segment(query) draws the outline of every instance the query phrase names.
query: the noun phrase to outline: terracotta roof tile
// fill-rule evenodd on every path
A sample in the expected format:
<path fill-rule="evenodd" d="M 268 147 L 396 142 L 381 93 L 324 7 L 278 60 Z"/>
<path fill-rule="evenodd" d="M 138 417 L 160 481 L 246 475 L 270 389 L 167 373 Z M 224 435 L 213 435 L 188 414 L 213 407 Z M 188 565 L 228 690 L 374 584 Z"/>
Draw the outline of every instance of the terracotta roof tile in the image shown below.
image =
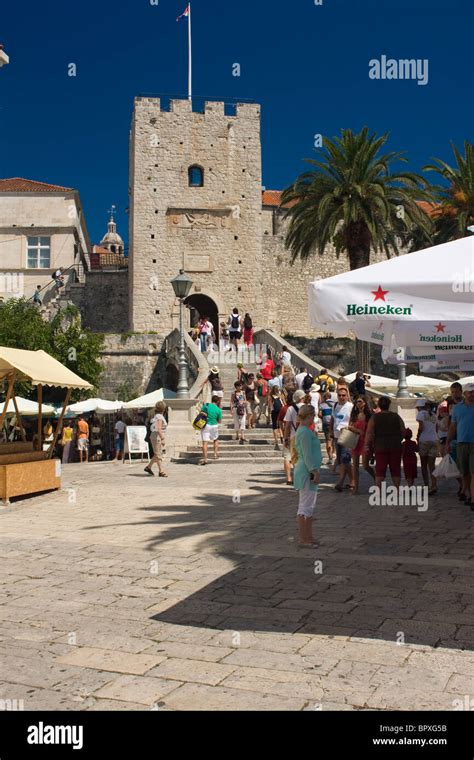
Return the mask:
<path fill-rule="evenodd" d="M 282 191 L 264 190 L 262 193 L 262 206 L 271 206 L 276 207 L 280 206 Z M 418 201 L 418 205 L 422 210 L 431 215 L 435 213 L 437 209 L 437 205 L 424 201 Z"/>
<path fill-rule="evenodd" d="M 0 179 L 0 192 L 71 192 L 75 189 L 31 180 L 22 178 L 6 178 L 4 179 Z"/>

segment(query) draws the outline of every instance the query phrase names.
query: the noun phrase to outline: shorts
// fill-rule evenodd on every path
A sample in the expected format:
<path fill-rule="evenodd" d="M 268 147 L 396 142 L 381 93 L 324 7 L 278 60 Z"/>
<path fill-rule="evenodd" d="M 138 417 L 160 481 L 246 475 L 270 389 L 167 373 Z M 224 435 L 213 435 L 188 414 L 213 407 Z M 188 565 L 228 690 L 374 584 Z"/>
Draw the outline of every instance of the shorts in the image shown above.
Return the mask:
<path fill-rule="evenodd" d="M 338 443 L 336 438 L 336 458 L 338 464 L 347 465 L 351 463 L 352 459 L 352 455 L 350 449 L 344 447 Z"/>
<path fill-rule="evenodd" d="M 386 474 L 387 467 L 389 467 L 392 478 L 395 477 L 401 477 L 401 468 L 402 448 L 398 449 L 394 449 L 385 451 L 375 451 L 376 466 L 375 466 L 376 476 L 384 478 Z"/>
<path fill-rule="evenodd" d="M 241 416 L 238 415 L 236 411 L 234 411 L 233 414 L 234 426 L 234 430 L 245 430 L 246 428 L 246 421 L 247 417 L 246 414 Z"/>
<path fill-rule="evenodd" d="M 115 440 L 115 450 L 119 452 L 119 451 L 123 451 L 124 447 L 124 438 L 125 438 L 124 434 L 122 434 L 117 438 Z"/>
<path fill-rule="evenodd" d="M 214 442 L 218 440 L 219 436 L 219 425 L 207 425 L 201 432 L 202 442 Z"/>
<path fill-rule="evenodd" d="M 162 442 L 157 433 L 152 432 L 150 436 L 150 441 L 152 446 L 154 458 L 161 461 L 163 456 L 162 447 Z"/>
<path fill-rule="evenodd" d="M 79 451 L 87 451 L 88 449 L 88 439 L 86 438 L 79 438 L 77 442 L 77 447 Z"/>
<path fill-rule="evenodd" d="M 304 484 L 303 488 L 299 490 L 299 502 L 297 514 L 299 516 L 303 516 L 306 518 L 312 518 L 318 495 L 318 490 L 310 490 L 311 483 L 309 477 Z"/>
<path fill-rule="evenodd" d="M 288 447 L 284 446 L 283 453 L 283 457 L 285 462 L 291 464 L 292 452 L 291 445 Z"/>
<path fill-rule="evenodd" d="M 278 419 L 279 413 L 279 411 L 272 411 L 271 413 L 272 429 L 276 431 L 279 427 Z"/>
<path fill-rule="evenodd" d="M 223 398 L 224 394 L 224 391 L 220 390 L 213 390 L 211 395 L 219 398 Z"/>
<path fill-rule="evenodd" d="M 326 442 L 331 441 L 333 437 L 331 433 L 331 430 L 330 425 L 326 425 L 323 423 L 322 427 L 323 433 L 325 437 Z"/>
<path fill-rule="evenodd" d="M 467 443 L 457 442 L 457 456 L 456 463 L 461 474 L 466 477 L 470 475 L 474 475 L 474 443 Z"/>
<path fill-rule="evenodd" d="M 242 333 L 239 331 L 229 331 L 229 338 L 231 341 L 234 340 L 240 340 L 242 336 Z"/>
<path fill-rule="evenodd" d="M 420 457 L 424 457 L 435 458 L 438 456 L 438 443 L 431 441 L 419 441 L 419 451 Z"/>

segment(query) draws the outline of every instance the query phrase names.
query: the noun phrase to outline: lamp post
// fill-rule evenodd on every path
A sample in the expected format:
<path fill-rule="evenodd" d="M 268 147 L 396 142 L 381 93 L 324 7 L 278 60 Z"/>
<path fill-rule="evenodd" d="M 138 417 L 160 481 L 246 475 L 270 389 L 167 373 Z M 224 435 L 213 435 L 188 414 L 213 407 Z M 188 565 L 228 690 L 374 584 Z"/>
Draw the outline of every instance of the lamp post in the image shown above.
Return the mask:
<path fill-rule="evenodd" d="M 407 363 L 400 363 L 398 366 L 398 387 L 396 397 L 399 398 L 410 398 L 406 377 Z"/>
<path fill-rule="evenodd" d="M 180 300 L 180 322 L 179 327 L 180 333 L 179 356 L 179 377 L 177 391 L 177 399 L 189 399 L 188 367 L 186 357 L 183 320 L 184 299 L 188 296 L 193 284 L 192 280 L 184 273 L 184 270 L 180 270 L 180 274 L 171 281 L 175 296 Z"/>

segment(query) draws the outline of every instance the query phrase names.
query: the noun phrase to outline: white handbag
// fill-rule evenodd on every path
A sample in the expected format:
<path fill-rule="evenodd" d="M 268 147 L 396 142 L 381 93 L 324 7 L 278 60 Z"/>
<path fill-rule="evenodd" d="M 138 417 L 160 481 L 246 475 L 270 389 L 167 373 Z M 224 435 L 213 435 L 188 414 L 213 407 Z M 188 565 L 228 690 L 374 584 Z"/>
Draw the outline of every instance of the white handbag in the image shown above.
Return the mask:
<path fill-rule="evenodd" d="M 345 427 L 341 432 L 336 442 L 343 447 L 349 449 L 354 449 L 358 445 L 360 433 L 356 433 L 352 431 Z"/>

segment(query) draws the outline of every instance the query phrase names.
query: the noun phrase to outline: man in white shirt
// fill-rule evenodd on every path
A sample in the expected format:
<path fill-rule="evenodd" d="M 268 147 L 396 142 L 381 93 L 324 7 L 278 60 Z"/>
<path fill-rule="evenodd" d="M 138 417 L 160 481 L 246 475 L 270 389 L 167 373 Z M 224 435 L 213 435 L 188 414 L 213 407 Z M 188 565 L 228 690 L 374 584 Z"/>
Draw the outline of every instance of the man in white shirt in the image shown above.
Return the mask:
<path fill-rule="evenodd" d="M 282 351 L 282 361 L 283 365 L 290 366 L 291 368 L 291 355 L 288 350 L 286 346 L 283 346 Z"/>
<path fill-rule="evenodd" d="M 115 424 L 115 456 L 114 461 L 117 461 L 123 458 L 124 450 L 124 445 L 126 425 L 120 417 Z"/>
<path fill-rule="evenodd" d="M 349 391 L 346 386 L 340 385 L 337 391 L 338 401 L 334 407 L 331 419 L 331 429 L 336 445 L 337 464 L 340 466 L 340 473 L 339 480 L 335 487 L 338 492 L 343 490 L 346 475 L 349 479 L 352 484 L 352 470 L 351 463 L 352 459 L 351 450 L 340 445 L 338 440 L 343 430 L 349 426 L 349 421 L 353 406 L 349 399 Z"/>
<path fill-rule="evenodd" d="M 302 389 L 304 379 L 308 373 L 305 367 L 301 367 L 303 368 L 300 368 L 299 372 L 295 377 L 295 382 L 298 390 Z"/>

